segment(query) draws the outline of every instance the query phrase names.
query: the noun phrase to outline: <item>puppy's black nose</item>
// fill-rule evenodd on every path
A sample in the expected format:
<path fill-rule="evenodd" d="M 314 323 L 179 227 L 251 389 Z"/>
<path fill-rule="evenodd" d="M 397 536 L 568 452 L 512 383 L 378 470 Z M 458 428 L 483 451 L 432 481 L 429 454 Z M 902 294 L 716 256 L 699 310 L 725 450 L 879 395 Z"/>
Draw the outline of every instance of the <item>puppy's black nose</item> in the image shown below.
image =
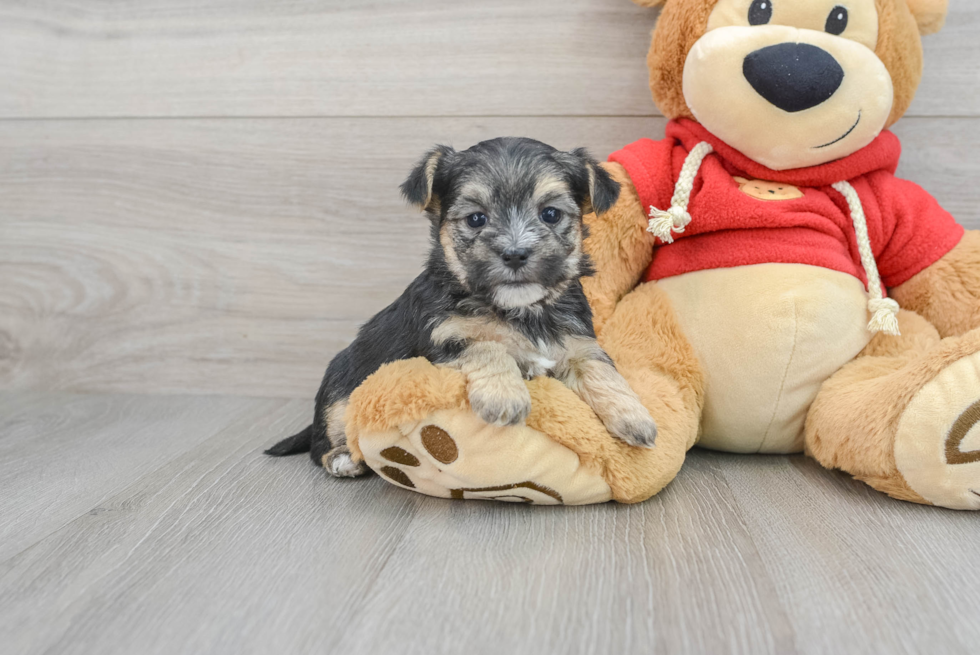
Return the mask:
<path fill-rule="evenodd" d="M 790 113 L 802 111 L 819 105 L 834 95 L 844 79 L 844 70 L 831 54 L 821 48 L 805 43 L 782 43 L 760 49 L 747 55 L 743 63 L 743 74 L 752 87 L 764 98 L 776 107 Z"/>
<path fill-rule="evenodd" d="M 506 266 L 507 266 L 515 271 L 523 267 L 527 262 L 529 254 L 529 249 L 507 249 L 500 255 Z"/>

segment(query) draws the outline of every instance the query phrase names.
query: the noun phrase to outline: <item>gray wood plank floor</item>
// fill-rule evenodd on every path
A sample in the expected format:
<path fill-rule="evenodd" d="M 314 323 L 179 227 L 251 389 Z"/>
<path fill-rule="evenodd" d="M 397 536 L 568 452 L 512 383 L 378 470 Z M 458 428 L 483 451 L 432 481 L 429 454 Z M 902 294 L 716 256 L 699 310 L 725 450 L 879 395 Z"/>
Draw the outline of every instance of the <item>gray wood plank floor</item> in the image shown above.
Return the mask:
<path fill-rule="evenodd" d="M 262 446 L 305 423 L 308 401 L 103 395 L 82 396 L 0 392 L 0 516 L 14 515 L 20 523 L 3 527 L 0 559 L 0 651 L 14 653 L 483 653 L 975 653 L 980 639 L 980 545 L 976 516 L 892 501 L 800 457 L 747 457 L 694 451 L 677 481 L 644 505 L 545 508 L 425 498 L 374 479 L 331 481 L 303 457 L 275 460 L 261 456 Z M 15 496 L 28 465 L 35 471 L 30 497 Z M 65 475 L 63 458 L 80 474 Z"/>

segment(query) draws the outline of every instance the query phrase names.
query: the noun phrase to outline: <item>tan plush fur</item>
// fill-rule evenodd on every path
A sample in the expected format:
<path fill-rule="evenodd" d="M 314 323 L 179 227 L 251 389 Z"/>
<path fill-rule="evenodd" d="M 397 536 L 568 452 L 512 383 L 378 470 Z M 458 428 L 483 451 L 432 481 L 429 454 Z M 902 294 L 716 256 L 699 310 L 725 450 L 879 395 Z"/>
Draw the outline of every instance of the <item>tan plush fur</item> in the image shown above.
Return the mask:
<path fill-rule="evenodd" d="M 601 333 L 621 298 L 635 287 L 652 260 L 654 237 L 647 230 L 648 221 L 647 214 L 639 199 L 635 188 L 624 168 L 618 163 L 605 163 L 604 167 L 622 187 L 616 204 L 600 217 L 591 213 L 584 218 L 589 230 L 589 236 L 585 243 L 585 248 L 590 255 L 597 271 L 594 276 L 583 279 L 584 290 L 593 310 L 596 332 Z"/>
<path fill-rule="evenodd" d="M 945 23 L 948 10 L 948 0 L 907 0 L 907 3 L 918 24 L 919 32 L 924 35 L 933 34 L 941 30 Z"/>
<path fill-rule="evenodd" d="M 603 475 L 619 502 L 638 502 L 656 493 L 675 477 L 683 462 L 685 454 L 697 441 L 699 420 L 704 395 L 703 376 L 694 353 L 683 334 L 667 297 L 653 284 L 644 284 L 625 297 L 607 322 L 600 342 L 657 422 L 659 430 L 655 450 L 631 448 L 606 436 L 585 441 L 579 436 L 581 429 L 564 407 L 550 405 L 556 397 L 553 393 L 546 399 L 537 397 L 532 389 L 533 408 L 529 423 L 536 420 L 541 429 L 584 457 L 591 457 L 603 463 Z M 555 380 L 546 382 L 554 390 Z"/>
<path fill-rule="evenodd" d="M 656 105 L 668 118 L 693 117 L 683 96 L 683 72 L 688 53 L 707 28 L 708 19 L 718 0 L 668 0 L 658 20 L 647 59 L 650 76 L 650 87 Z M 892 78 L 895 91 L 895 98 L 888 126 L 894 124 L 907 110 L 920 83 L 922 71 L 922 51 L 918 25 L 905 0 L 876 0 L 879 17 L 879 36 L 876 53 L 885 65 Z M 937 12 L 928 9 L 938 4 L 937 0 L 921 0 L 915 4 L 928 28 L 935 27 Z"/>
<path fill-rule="evenodd" d="M 683 462 L 685 454 L 697 441 L 699 418 L 704 396 L 703 376 L 694 353 L 683 334 L 668 299 L 655 284 L 644 284 L 624 297 L 607 323 L 599 342 L 614 360 L 619 370 L 657 421 L 659 430 L 655 450 L 632 448 L 610 438 L 604 431 L 596 437 L 591 425 L 602 425 L 590 414 L 572 413 L 576 403 L 585 406 L 577 397 L 555 380 L 538 379 L 531 384 L 533 408 L 528 424 L 540 429 L 577 453 L 586 461 L 600 462 L 603 475 L 619 502 L 638 502 L 656 493 L 675 477 Z"/>
<path fill-rule="evenodd" d="M 873 487 L 895 498 L 923 503 L 924 499 L 908 487 L 895 465 L 894 441 L 899 421 L 913 396 L 947 366 L 980 350 L 980 330 L 941 341 L 939 334 L 929 322 L 915 313 L 903 310 L 899 317 L 902 337 L 878 334 L 861 355 L 826 382 L 809 412 L 806 425 L 806 448 L 808 453 L 825 467 L 843 469 Z"/>
<path fill-rule="evenodd" d="M 904 307 L 919 313 L 933 323 L 943 337 L 960 335 L 980 326 L 980 231 L 968 231 L 958 245 L 937 262 L 892 291 L 891 295 Z"/>
<path fill-rule="evenodd" d="M 668 297 L 655 283 L 646 283 L 627 295 L 620 303 L 599 339 L 600 344 L 613 359 L 620 371 L 658 422 L 660 434 L 673 433 L 679 434 L 687 450 L 697 441 L 699 419 L 704 400 L 704 376 L 693 349 L 683 333 Z"/>
<path fill-rule="evenodd" d="M 894 90 L 894 99 L 891 115 L 885 127 L 890 127 L 904 115 L 911 103 L 921 80 L 923 61 L 922 46 L 917 24 L 905 0 L 876 0 L 879 17 L 879 35 L 876 53 L 885 65 L 892 79 Z"/>
<path fill-rule="evenodd" d="M 674 478 L 696 433 L 696 420 L 676 418 L 662 425 L 656 449 L 633 448 L 611 437 L 589 407 L 569 389 L 556 379 L 541 377 L 526 383 L 533 401 L 533 409 L 526 422 L 529 427 L 549 435 L 553 440 L 578 454 L 583 465 L 598 470 L 612 489 L 614 500 L 625 503 L 639 502 L 655 494 Z M 401 425 L 420 421 L 438 410 L 467 408 L 466 379 L 460 372 L 434 366 L 424 359 L 413 359 L 385 365 L 363 383 L 352 395 L 346 417 L 349 447 L 355 461 L 364 460 L 358 444 L 361 433 L 386 431 Z M 678 388 L 684 387 L 682 394 L 693 394 L 691 385 L 680 385 L 665 377 L 661 381 L 657 403 L 683 408 L 688 399 L 678 396 Z M 662 364 L 664 371 L 674 366 L 665 360 Z M 662 356 L 651 354 L 655 360 Z"/>
<path fill-rule="evenodd" d="M 355 461 L 364 460 L 358 445 L 359 432 L 383 431 L 403 423 L 422 420 L 435 409 L 463 408 L 468 406 L 465 379 L 461 373 L 448 369 L 435 367 L 422 357 L 384 365 L 351 394 L 345 418 L 347 426 L 348 446 Z"/>
<path fill-rule="evenodd" d="M 688 53 L 700 37 L 705 33 L 711 12 L 718 0 L 669 0 L 665 5 L 657 22 L 647 59 L 648 68 L 650 72 L 650 86 L 654 101 L 662 113 L 668 118 L 693 117 L 683 96 L 683 71 Z"/>

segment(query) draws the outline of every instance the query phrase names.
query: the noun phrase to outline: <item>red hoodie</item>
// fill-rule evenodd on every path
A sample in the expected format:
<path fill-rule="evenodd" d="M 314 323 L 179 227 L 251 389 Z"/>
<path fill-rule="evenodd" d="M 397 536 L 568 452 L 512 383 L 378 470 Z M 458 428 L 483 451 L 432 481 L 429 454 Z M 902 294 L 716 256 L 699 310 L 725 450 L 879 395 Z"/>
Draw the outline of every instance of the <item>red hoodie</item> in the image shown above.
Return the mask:
<path fill-rule="evenodd" d="M 864 208 L 873 252 L 885 286 L 896 287 L 938 260 L 958 244 L 965 231 L 921 186 L 894 177 L 901 151 L 899 139 L 889 131 L 882 132 L 870 145 L 845 158 L 819 166 L 776 172 L 754 162 L 717 139 L 697 122 L 682 119 L 669 122 L 664 141 L 642 139 L 611 155 L 610 161 L 621 163 L 628 172 L 645 207 L 667 210 L 687 154 L 703 140 L 711 144 L 715 151 L 705 159 L 695 180 L 688 211 L 693 220 L 682 233 L 674 233 L 674 243 L 658 245 L 646 280 L 658 280 L 694 271 L 766 263 L 796 263 L 814 265 L 851 274 L 867 283 L 847 202 L 831 185 L 846 180 L 856 189 Z M 746 193 L 735 177 L 781 183 L 796 197 L 783 200 L 761 200 Z"/>

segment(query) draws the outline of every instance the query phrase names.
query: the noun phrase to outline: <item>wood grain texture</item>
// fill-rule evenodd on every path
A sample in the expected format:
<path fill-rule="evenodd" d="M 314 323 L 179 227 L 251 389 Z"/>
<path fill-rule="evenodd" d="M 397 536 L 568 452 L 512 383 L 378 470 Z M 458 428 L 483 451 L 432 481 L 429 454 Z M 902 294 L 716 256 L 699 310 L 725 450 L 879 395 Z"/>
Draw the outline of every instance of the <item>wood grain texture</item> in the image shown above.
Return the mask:
<path fill-rule="evenodd" d="M 422 653 L 803 653 L 973 653 L 980 634 L 975 612 L 980 596 L 976 516 L 896 502 L 802 458 L 752 457 L 693 451 L 679 477 L 663 493 L 643 504 L 555 508 L 432 499 L 396 488 L 375 477 L 353 481 L 328 479 L 304 457 L 270 459 L 259 450 L 305 423 L 309 403 L 295 400 L 213 399 L 212 435 L 173 457 L 166 442 L 176 426 L 200 423 L 201 406 L 178 398 L 99 396 L 81 400 L 88 413 L 66 403 L 64 397 L 0 393 L 0 412 L 21 405 L 19 419 L 4 424 L 0 444 L 30 420 L 42 438 L 85 415 L 79 448 L 89 446 L 87 469 L 108 444 L 104 434 L 142 414 L 143 428 L 132 431 L 132 447 L 160 462 L 110 490 L 98 477 L 81 475 L 72 483 L 77 494 L 99 500 L 74 506 L 72 518 L 0 564 L 0 635 L 5 653 L 136 653 Z"/>
<path fill-rule="evenodd" d="M 681 476 L 652 501 L 633 506 L 605 505 L 553 510 L 472 503 L 434 507 L 423 506 L 365 600 L 360 611 L 337 643 L 337 652 L 434 653 L 737 653 L 754 654 L 795 652 L 794 633 L 720 470 L 700 453 L 692 455 Z"/>
<path fill-rule="evenodd" d="M 78 396 L 69 394 L 7 393 L 0 408 L 0 562 L 20 551 L 80 515 L 183 452 L 193 448 L 239 417 L 254 419 L 276 406 L 274 401 L 238 398 L 190 397 Z"/>
<path fill-rule="evenodd" d="M 374 478 L 359 484 L 331 482 L 304 457 L 275 461 L 259 451 L 277 437 L 301 426 L 307 417 L 307 402 L 278 401 L 260 413 L 227 418 L 222 430 L 201 445 L 168 462 L 102 502 L 35 546 L 0 564 L 0 629 L 6 653 L 287 653 L 314 652 L 306 644 L 327 642 L 351 618 L 359 596 L 369 587 L 401 537 L 423 497 L 401 491 Z M 138 439 L 149 452 L 159 448 L 150 434 Z M 165 434 L 169 424 L 160 421 L 157 436 Z"/>
<path fill-rule="evenodd" d="M 81 3 L 52 0 L 3 0 L 0 11 L 0 117 L 327 116 L 655 115 L 646 82 L 645 56 L 657 13 L 624 0 L 495 0 L 491 2 L 461 2 L 450 0 L 347 0 L 278 2 L 273 0 L 187 2 Z M 940 35 L 927 38 L 925 79 L 910 116 L 980 116 L 980 69 L 977 65 L 975 36 L 980 26 L 980 6 L 971 0 L 953 0 L 948 25 Z"/>
<path fill-rule="evenodd" d="M 788 459 L 712 455 L 741 509 L 741 514 L 795 632 L 799 649 L 814 653 L 870 653 L 915 655 L 919 653 L 975 653 L 980 642 L 980 621 L 976 620 L 980 599 L 980 529 L 975 513 L 950 511 L 894 501 L 843 474 L 822 470 L 816 463 L 801 456 Z"/>
<path fill-rule="evenodd" d="M 358 325 L 393 300 L 422 268 L 429 231 L 425 220 L 403 203 L 396 189 L 418 156 L 437 140 L 462 147 L 501 134 L 532 136 L 564 148 L 585 145 L 600 157 L 642 136 L 663 137 L 663 118 L 539 118 L 409 119 L 320 119 L 0 121 L 0 308 L 0 388 L 227 394 L 292 397 L 311 397 L 330 357 L 350 341 Z M 980 227 L 975 179 L 980 179 L 980 124 L 970 119 L 907 119 L 897 126 L 906 148 L 900 174 L 924 185 L 967 226 Z"/>

